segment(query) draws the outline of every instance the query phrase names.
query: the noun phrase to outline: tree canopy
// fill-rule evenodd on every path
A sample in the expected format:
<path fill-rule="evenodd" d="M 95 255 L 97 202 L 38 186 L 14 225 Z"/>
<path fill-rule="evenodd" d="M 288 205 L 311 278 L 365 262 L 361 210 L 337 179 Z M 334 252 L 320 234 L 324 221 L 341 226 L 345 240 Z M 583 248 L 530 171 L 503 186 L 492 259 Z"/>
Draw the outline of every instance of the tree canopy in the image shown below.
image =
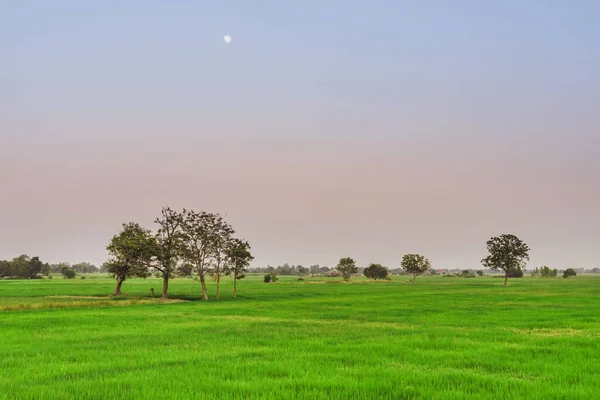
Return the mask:
<path fill-rule="evenodd" d="M 367 278 L 375 280 L 380 279 L 386 279 L 388 276 L 388 269 L 380 264 L 375 264 L 371 263 L 363 272 L 363 273 Z"/>
<path fill-rule="evenodd" d="M 501 270 L 505 272 L 504 286 L 507 286 L 508 276 L 523 276 L 522 269 L 525 265 L 525 261 L 529 259 L 529 246 L 513 234 L 503 234 L 497 237 L 493 237 L 486 242 L 489 255 L 481 261 L 484 267 L 494 270 Z"/>
<path fill-rule="evenodd" d="M 358 272 L 358 270 L 356 266 L 356 262 L 350 257 L 341 258 L 339 262 L 336 267 L 336 268 L 341 274 L 344 280 L 345 281 L 349 281 L 352 275 Z"/>
<path fill-rule="evenodd" d="M 405 254 L 402 259 L 401 263 L 401 267 L 405 270 L 407 274 L 412 274 L 413 277 L 410 283 L 413 284 L 417 276 L 421 275 L 432 267 L 429 260 L 423 256 L 418 254 Z"/>

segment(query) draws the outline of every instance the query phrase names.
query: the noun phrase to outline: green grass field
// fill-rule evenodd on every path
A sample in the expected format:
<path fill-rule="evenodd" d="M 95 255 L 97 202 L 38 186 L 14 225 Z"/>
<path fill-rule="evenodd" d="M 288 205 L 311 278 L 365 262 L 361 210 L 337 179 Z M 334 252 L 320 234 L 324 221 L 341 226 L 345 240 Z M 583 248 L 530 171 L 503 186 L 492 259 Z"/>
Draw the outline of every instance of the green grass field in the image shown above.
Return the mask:
<path fill-rule="evenodd" d="M 348 285 L 328 278 L 308 278 L 303 282 L 285 276 L 276 284 L 263 284 L 260 277 L 251 277 L 240 282 L 238 299 L 231 298 L 232 281 L 225 281 L 222 300 L 200 301 L 200 284 L 190 279 L 175 279 L 170 286 L 171 303 L 149 298 L 151 286 L 160 292 L 160 280 L 130 280 L 122 287 L 128 298 L 110 299 L 114 282 L 108 278 L 73 280 L 0 281 L 0 399 L 396 399 L 413 398 L 436 399 L 594 399 L 600 395 L 600 277 L 582 276 L 568 279 L 513 279 L 503 288 L 501 279 L 487 277 L 471 279 L 432 277 L 419 277 L 414 286 L 408 284 L 409 277 L 398 277 L 392 282 L 364 282 L 361 278 Z"/>

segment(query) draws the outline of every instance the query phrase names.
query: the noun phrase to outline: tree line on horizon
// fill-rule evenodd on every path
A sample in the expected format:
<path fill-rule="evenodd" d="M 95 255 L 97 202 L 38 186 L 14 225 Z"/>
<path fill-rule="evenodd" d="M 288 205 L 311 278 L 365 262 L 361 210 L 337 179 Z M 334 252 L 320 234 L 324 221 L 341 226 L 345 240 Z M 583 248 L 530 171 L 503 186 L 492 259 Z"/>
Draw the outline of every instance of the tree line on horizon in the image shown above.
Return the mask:
<path fill-rule="evenodd" d="M 78 274 L 98 273 L 107 272 L 103 266 L 98 267 L 88 262 L 81 262 L 73 265 L 63 262 L 56 264 L 45 263 L 40 260 L 40 257 L 30 257 L 26 254 L 23 254 L 10 260 L 0 260 L 0 279 L 10 278 L 17 279 L 38 279 L 42 277 L 47 277 L 52 278 L 52 274 L 59 274 L 71 278 Z"/>
<path fill-rule="evenodd" d="M 200 281 L 204 300 L 208 298 L 206 279 L 211 276 L 216 282 L 216 298 L 220 295 L 220 280 L 222 276 L 234 275 L 234 297 L 237 292 L 237 282 L 248 272 L 266 272 L 265 282 L 276 282 L 276 275 L 315 275 L 342 276 L 346 282 L 353 276 L 363 274 L 370 279 L 387 279 L 390 274 L 412 274 L 411 284 L 420 274 L 439 274 L 425 257 L 417 254 L 408 254 L 403 257 L 399 268 L 391 269 L 371 262 L 367 268 L 359 268 L 351 257 L 344 258 L 333 268 L 316 264 L 307 268 L 300 265 L 290 265 L 286 263 L 278 267 L 248 268 L 252 259 L 249 242 L 233 237 L 235 230 L 218 214 L 185 210 L 176 212 L 164 206 L 159 217 L 154 221 L 158 226 L 158 230 L 153 232 L 134 222 L 124 223 L 121 231 L 112 238 L 107 248 L 112 257 L 100 267 L 84 262 L 71 265 L 65 262 L 56 264 L 43 263 L 39 257 L 30 257 L 25 254 L 8 261 L 0 259 L 0 279 L 37 279 L 40 275 L 52 278 L 52 273 L 60 273 L 66 278 L 73 278 L 77 274 L 108 272 L 117 280 L 113 295 L 120 295 L 122 286 L 126 279 L 134 277 L 146 278 L 153 275 L 163 278 L 162 298 L 168 298 L 168 280 L 178 276 L 195 276 Z M 489 255 L 481 261 L 487 271 L 504 271 L 504 286 L 510 277 L 523 277 L 526 263 L 529 259 L 529 247 L 515 235 L 504 234 L 486 241 Z M 530 271 L 531 277 L 551 278 L 562 272 L 565 279 L 585 270 L 569 268 L 563 271 L 543 266 Z M 475 277 L 474 272 L 468 269 L 451 276 Z M 599 267 L 584 272 L 600 273 Z M 485 270 L 477 270 L 477 275 L 483 276 Z"/>

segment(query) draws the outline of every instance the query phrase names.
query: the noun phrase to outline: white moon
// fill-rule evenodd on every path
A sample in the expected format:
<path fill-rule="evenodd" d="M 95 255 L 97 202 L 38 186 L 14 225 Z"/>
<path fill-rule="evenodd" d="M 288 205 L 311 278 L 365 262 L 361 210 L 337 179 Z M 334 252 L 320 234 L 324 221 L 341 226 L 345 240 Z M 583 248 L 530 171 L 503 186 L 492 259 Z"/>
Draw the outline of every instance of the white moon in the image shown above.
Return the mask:
<path fill-rule="evenodd" d="M 226 43 L 230 43 L 232 39 L 231 38 L 229 35 L 225 35 L 227 36 L 224 36 L 224 40 Z"/>

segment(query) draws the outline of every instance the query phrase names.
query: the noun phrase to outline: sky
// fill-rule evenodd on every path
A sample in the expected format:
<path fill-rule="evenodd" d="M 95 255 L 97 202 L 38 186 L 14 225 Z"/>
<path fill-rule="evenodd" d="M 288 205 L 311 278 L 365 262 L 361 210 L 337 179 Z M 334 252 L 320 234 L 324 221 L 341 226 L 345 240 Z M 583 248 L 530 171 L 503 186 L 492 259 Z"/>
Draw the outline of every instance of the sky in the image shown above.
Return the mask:
<path fill-rule="evenodd" d="M 0 0 L 0 260 L 26 253 L 50 262 L 106 261 L 106 245 L 124 222 L 135 221 L 151 229 L 163 206 L 219 213 L 252 245 L 255 266 L 290 264 L 334 266 L 341 257 L 353 257 L 361 267 L 376 262 L 397 269 L 404 253 L 420 253 L 430 259 L 434 268 L 480 268 L 489 237 L 512 232 L 531 246 L 529 266 L 600 268 L 600 2 L 577 0 L 489 1 L 396 0 L 210 1 L 106 0 L 98 3 L 73 0 Z"/>

